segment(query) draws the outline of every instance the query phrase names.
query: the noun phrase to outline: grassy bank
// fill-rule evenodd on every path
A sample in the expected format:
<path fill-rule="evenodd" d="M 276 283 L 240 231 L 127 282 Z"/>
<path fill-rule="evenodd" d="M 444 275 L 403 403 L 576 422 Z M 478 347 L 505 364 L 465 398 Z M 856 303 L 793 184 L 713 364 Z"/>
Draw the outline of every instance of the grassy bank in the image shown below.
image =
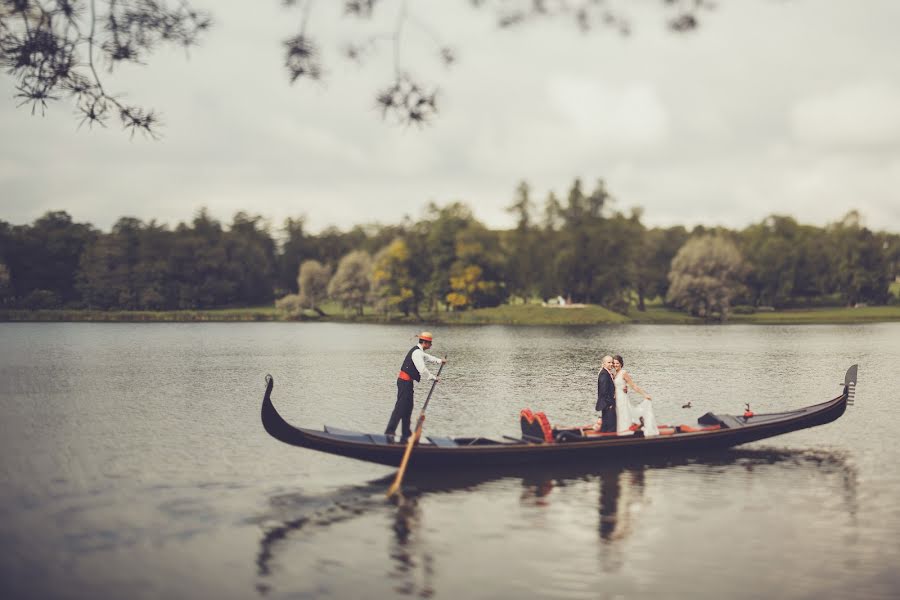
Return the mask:
<path fill-rule="evenodd" d="M 437 317 L 438 322 L 450 324 L 499 324 L 522 325 L 584 325 L 622 323 L 631 322 L 628 317 L 596 305 L 566 308 L 554 307 L 546 307 L 536 304 L 516 304 L 458 312 L 440 313 Z"/>
<path fill-rule="evenodd" d="M 703 323 L 703 320 L 686 313 L 668 308 L 661 305 L 648 305 L 645 311 L 641 312 L 634 307 L 627 313 L 631 323 L 652 324 L 692 324 Z"/>
<path fill-rule="evenodd" d="M 372 323 L 500 324 L 527 325 L 583 325 L 631 322 L 628 317 L 608 310 L 599 306 L 590 305 L 583 308 L 551 308 L 538 305 L 511 305 L 460 312 L 437 312 L 432 314 L 424 313 L 420 318 L 398 314 L 387 316 L 376 314 L 367 309 L 362 316 L 345 312 L 336 306 L 322 305 L 326 315 L 322 316 L 313 311 L 306 311 L 297 319 L 291 319 L 273 307 L 170 311 L 29 310 L 0 310 L 0 321 L 25 322 L 237 322 L 264 321 L 318 321 Z"/>
<path fill-rule="evenodd" d="M 517 304 L 458 312 L 440 312 L 432 314 L 422 314 L 420 318 L 397 315 L 386 316 L 375 314 L 367 309 L 362 316 L 344 313 L 336 306 L 325 306 L 326 317 L 321 316 L 312 311 L 306 311 L 299 320 L 332 322 L 458 324 L 551 325 L 589 325 L 630 323 L 653 324 L 693 324 L 704 323 L 701 319 L 659 305 L 649 306 L 644 313 L 632 308 L 626 316 L 595 305 L 572 308 L 545 307 L 537 304 Z M 241 322 L 293 320 L 271 306 L 206 310 L 162 311 L 27 310 L 0 310 L 0 321 L 27 322 Z M 900 321 L 900 306 L 889 306 L 852 308 L 826 308 L 787 310 L 732 315 L 728 323 L 761 324 L 837 324 Z"/>
<path fill-rule="evenodd" d="M 0 310 L 0 321 L 23 322 L 27 321 L 52 322 L 215 322 L 243 322 L 280 320 L 280 315 L 273 307 L 261 307 L 203 310 L 153 311 L 113 311 L 91 310 Z"/>
<path fill-rule="evenodd" d="M 900 306 L 882 306 L 851 308 L 842 307 L 807 309 L 795 309 L 756 313 L 747 315 L 733 315 L 728 322 L 737 323 L 770 324 L 844 324 L 893 321 L 900 321 Z"/>

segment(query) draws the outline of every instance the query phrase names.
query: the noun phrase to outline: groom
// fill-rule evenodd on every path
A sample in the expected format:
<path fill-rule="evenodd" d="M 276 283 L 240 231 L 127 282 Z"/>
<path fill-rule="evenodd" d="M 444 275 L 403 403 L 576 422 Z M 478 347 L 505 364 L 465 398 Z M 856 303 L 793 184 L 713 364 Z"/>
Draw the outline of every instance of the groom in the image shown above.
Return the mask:
<path fill-rule="evenodd" d="M 615 388 L 612 371 L 613 365 L 613 358 L 608 355 L 603 357 L 601 364 L 601 369 L 598 379 L 598 397 L 595 410 L 600 411 L 602 420 L 600 432 L 613 432 L 617 431 L 615 392 Z"/>

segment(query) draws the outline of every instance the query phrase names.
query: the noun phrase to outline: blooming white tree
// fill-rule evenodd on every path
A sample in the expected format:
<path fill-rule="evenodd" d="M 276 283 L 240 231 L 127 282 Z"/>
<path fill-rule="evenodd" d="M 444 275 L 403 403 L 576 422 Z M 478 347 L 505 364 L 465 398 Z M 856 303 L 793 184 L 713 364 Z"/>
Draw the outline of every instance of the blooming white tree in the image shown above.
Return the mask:
<path fill-rule="evenodd" d="M 299 270 L 298 278 L 299 296 L 298 300 L 302 308 L 310 308 L 322 316 L 326 315 L 319 307 L 328 295 L 328 287 L 331 277 L 331 270 L 316 260 L 307 260 L 302 263 Z"/>
<path fill-rule="evenodd" d="M 740 252 L 733 242 L 720 235 L 709 235 L 690 239 L 681 248 L 672 261 L 668 277 L 671 283 L 666 298 L 667 302 L 687 311 L 692 315 L 709 320 L 716 319 L 722 321 L 727 319 L 732 301 L 741 289 L 741 279 L 744 267 Z"/>
<path fill-rule="evenodd" d="M 370 279 L 373 265 L 372 259 L 367 252 L 360 250 L 348 253 L 340 261 L 337 269 L 328 286 L 328 296 L 332 299 L 340 302 L 345 309 L 354 309 L 357 315 L 362 315 L 364 307 L 368 300 L 371 287 Z"/>

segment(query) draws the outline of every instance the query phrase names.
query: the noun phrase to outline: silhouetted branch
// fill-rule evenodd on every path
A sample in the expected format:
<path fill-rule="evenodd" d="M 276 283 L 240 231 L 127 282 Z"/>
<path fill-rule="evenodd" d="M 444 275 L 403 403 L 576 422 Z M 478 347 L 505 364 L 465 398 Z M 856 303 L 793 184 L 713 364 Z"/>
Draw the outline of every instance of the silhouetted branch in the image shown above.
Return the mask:
<path fill-rule="evenodd" d="M 156 0 L 105 0 L 105 13 L 98 12 L 97 0 L 0 0 L 0 66 L 16 79 L 17 98 L 21 99 L 20 105 L 30 104 L 33 113 L 45 114 L 49 101 L 72 99 L 82 123 L 105 125 L 110 113 L 116 113 L 123 127 L 133 134 L 137 131 L 155 137 L 159 118 L 153 110 L 123 103 L 117 96 L 107 91 L 99 74 L 98 60 L 106 60 L 110 72 L 118 62 L 141 63 L 159 44 L 170 43 L 188 47 L 197 43 L 199 35 L 211 25 L 209 16 L 195 10 L 183 0 L 170 7 L 168 2 Z"/>
<path fill-rule="evenodd" d="M 411 48 L 404 42 L 406 29 L 413 26 L 437 47 L 439 61 L 449 67 L 457 61 L 456 52 L 443 42 L 437 30 L 415 13 L 407 0 L 387 3 L 376 0 L 344 0 L 344 14 L 355 18 L 373 20 L 377 9 L 386 4 L 396 12 L 393 16 L 393 27 L 390 31 L 368 36 L 356 42 L 345 43 L 341 52 L 345 57 L 360 64 L 384 41 L 392 45 L 394 74 L 391 83 L 376 92 L 376 104 L 384 118 L 391 118 L 403 124 L 424 124 L 434 118 L 438 111 L 435 99 L 438 93 L 437 86 L 425 85 L 404 67 L 404 54 L 415 55 L 423 53 L 419 48 Z M 632 26 L 629 10 L 634 6 L 626 0 L 468 0 L 477 9 L 493 10 L 499 28 L 512 28 L 542 19 L 558 17 L 570 18 L 581 31 L 587 32 L 603 27 L 625 36 L 631 34 Z M 323 72 L 321 48 L 306 34 L 309 10 L 314 0 L 306 0 L 303 4 L 304 15 L 300 34 L 286 40 L 286 64 L 292 84 L 304 76 L 314 80 L 319 80 Z M 666 26 L 674 32 L 689 32 L 698 26 L 700 13 L 715 8 L 710 0 L 658 0 L 666 11 Z M 301 4 L 300 0 L 282 0 L 289 6 Z"/>
<path fill-rule="evenodd" d="M 122 102 L 121 96 L 108 92 L 100 75 L 100 61 L 111 71 L 120 61 L 141 64 L 159 44 L 174 44 L 188 47 L 197 44 L 200 34 L 211 26 L 210 15 L 194 10 L 187 0 L 0 0 L 0 67 L 16 79 L 16 97 L 19 106 L 30 105 L 32 114 L 45 114 L 50 102 L 66 99 L 73 101 L 81 123 L 106 125 L 111 116 L 117 116 L 124 129 L 155 137 L 160 118 L 153 110 Z M 443 42 L 441 32 L 412 10 L 413 5 L 406 0 L 344 0 L 341 6 L 344 17 L 375 22 L 376 12 L 394 23 L 387 29 L 343 46 L 341 54 L 359 64 L 383 42 L 391 43 L 393 59 L 392 80 L 374 95 L 382 116 L 406 124 L 423 124 L 436 117 L 438 86 L 425 84 L 410 72 L 405 59 L 437 51 L 438 61 L 448 67 L 457 61 L 456 51 Z M 631 33 L 634 4 L 628 0 L 467 0 L 475 8 L 493 12 L 500 28 L 511 28 L 550 18 L 571 19 L 582 32 L 605 28 L 625 36 Z M 326 70 L 322 43 L 311 30 L 313 0 L 280 0 L 285 7 L 298 7 L 301 12 L 299 32 L 283 41 L 284 61 L 291 84 L 301 79 L 322 80 Z M 674 32 L 690 32 L 698 27 L 700 14 L 715 8 L 711 0 L 657 0 L 666 14 L 666 26 Z M 413 29 L 424 34 L 425 49 L 407 40 L 406 32 Z M 320 8 L 334 8 L 334 1 L 320 2 Z"/>
<path fill-rule="evenodd" d="M 497 24 L 502 28 L 510 28 L 550 17 L 563 17 L 571 19 L 581 31 L 587 32 L 600 27 L 611 29 L 624 36 L 630 35 L 632 28 L 630 13 L 634 8 L 634 2 L 625 0 L 469 0 L 476 8 L 491 7 L 497 15 Z M 699 25 L 699 13 L 715 9 L 715 4 L 710 0 L 659 0 L 667 13 L 666 23 L 669 28 L 677 32 L 691 31 Z"/>
<path fill-rule="evenodd" d="M 435 100 L 437 88 L 430 88 L 414 78 L 403 66 L 403 41 L 405 29 L 411 25 L 418 27 L 439 47 L 439 58 L 446 66 L 455 62 L 455 55 L 452 50 L 438 42 L 436 32 L 420 18 L 411 14 L 407 0 L 397 2 L 392 31 L 367 36 L 360 41 L 343 45 L 342 54 L 347 58 L 361 64 L 368 55 L 375 52 L 379 43 L 388 42 L 392 45 L 393 65 L 393 79 L 391 83 L 377 92 L 375 100 L 383 117 L 391 117 L 404 124 L 423 124 L 437 114 Z M 286 6 L 302 5 L 300 33 L 284 41 L 285 51 L 285 61 L 291 84 L 303 77 L 318 81 L 323 75 L 322 54 L 317 44 L 306 32 L 310 22 L 309 17 L 314 0 L 282 0 Z M 344 0 L 344 14 L 359 19 L 372 19 L 378 0 Z"/>

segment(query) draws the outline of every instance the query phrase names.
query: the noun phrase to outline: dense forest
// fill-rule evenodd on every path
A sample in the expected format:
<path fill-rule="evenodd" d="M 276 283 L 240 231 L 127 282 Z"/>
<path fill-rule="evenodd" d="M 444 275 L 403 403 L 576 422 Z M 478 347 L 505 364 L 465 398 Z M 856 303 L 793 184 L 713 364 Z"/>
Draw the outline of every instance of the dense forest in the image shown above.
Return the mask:
<path fill-rule="evenodd" d="M 900 273 L 900 235 L 867 229 L 855 211 L 824 227 L 799 224 L 793 217 L 773 215 L 743 229 L 693 227 L 647 228 L 641 210 L 617 211 L 602 179 L 588 192 L 576 179 L 563 199 L 553 193 L 536 203 L 526 182 L 520 184 L 508 209 L 518 224 L 511 230 L 491 230 L 478 221 L 466 204 L 428 205 L 422 219 L 393 225 L 358 225 L 346 231 L 331 227 L 315 235 L 307 231 L 303 218 L 289 219 L 275 232 L 262 216 L 240 212 L 225 226 L 201 209 L 191 222 L 174 226 L 123 217 L 106 233 L 63 212 L 49 212 L 28 226 L 0 222 L 0 307 L 24 309 L 73 308 L 97 309 L 166 310 L 268 305 L 277 300 L 285 310 L 316 309 L 326 300 L 337 301 L 351 312 L 370 307 L 387 314 L 476 308 L 516 301 L 562 297 L 571 302 L 598 304 L 620 312 L 642 309 L 652 298 L 700 316 L 723 317 L 734 307 L 782 307 L 897 303 L 889 288 Z"/>

